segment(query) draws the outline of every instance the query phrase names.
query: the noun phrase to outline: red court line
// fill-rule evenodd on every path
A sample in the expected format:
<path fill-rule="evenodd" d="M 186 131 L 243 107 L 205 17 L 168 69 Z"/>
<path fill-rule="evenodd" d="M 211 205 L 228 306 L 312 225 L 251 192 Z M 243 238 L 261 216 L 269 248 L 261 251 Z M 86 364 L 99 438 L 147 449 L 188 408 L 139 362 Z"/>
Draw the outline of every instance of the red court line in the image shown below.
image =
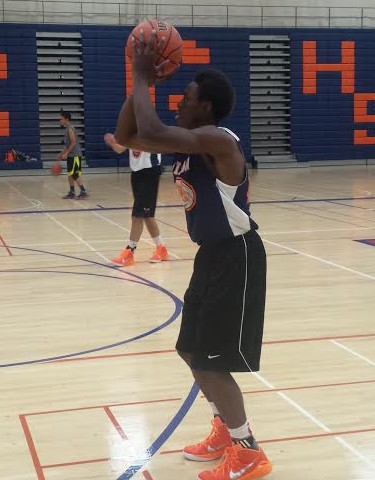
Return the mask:
<path fill-rule="evenodd" d="M 289 437 L 285 437 L 269 439 L 258 441 L 259 444 L 263 444 L 278 443 L 295 441 L 308 440 L 317 438 L 321 438 L 352 435 L 363 433 L 368 433 L 375 432 L 375 426 L 370 428 L 353 430 L 332 432 L 299 436 Z M 65 467 L 94 463 L 106 462 L 111 460 L 111 458 L 102 458 L 100 459 L 86 460 L 56 464 L 46 465 L 42 467 L 43 469 Z M 160 455 L 165 455 L 181 453 L 183 449 L 177 449 L 175 450 L 167 450 L 159 452 Z M 143 473 L 147 480 L 154 480 L 146 469 Z"/>
<path fill-rule="evenodd" d="M 127 435 L 126 435 L 121 426 L 112 412 L 108 406 L 104 406 L 103 408 L 109 419 L 113 425 L 117 432 L 118 432 L 122 439 L 127 441 L 128 439 Z"/>
<path fill-rule="evenodd" d="M 369 333 L 371 334 L 348 335 L 333 336 L 321 337 L 316 337 L 297 339 L 289 339 L 283 340 L 267 341 L 263 342 L 263 345 L 284 344 L 287 343 L 296 343 L 313 342 L 329 340 L 342 340 L 346 339 L 367 338 L 374 337 L 375 333 Z"/>
<path fill-rule="evenodd" d="M 2 243 L 6 250 L 9 255 L 9 256 L 13 256 L 13 255 L 10 249 L 6 243 L 5 242 L 2 236 L 0 234 L 0 242 Z"/>
<path fill-rule="evenodd" d="M 307 440 L 311 439 L 320 438 L 350 435 L 364 433 L 375 432 L 375 427 L 370 427 L 372 428 L 354 430 L 333 432 L 300 436 L 279 438 L 262 440 L 257 443 L 262 444 L 277 443 L 301 440 Z M 170 450 L 162 451 L 158 454 L 163 455 L 181 453 L 182 449 L 176 450 Z"/>
<path fill-rule="evenodd" d="M 90 410 L 95 409 L 101 409 L 105 406 L 101 405 L 97 405 L 95 406 L 79 407 L 75 408 L 44 411 L 23 414 L 23 416 L 35 416 L 53 414 L 69 412 L 78 411 Z M 122 403 L 118 403 L 107 405 L 107 407 L 114 407 L 129 406 L 150 404 L 159 403 L 166 403 L 178 401 L 182 401 L 182 396 L 177 398 L 159 399 L 153 400 L 132 402 Z"/>
<path fill-rule="evenodd" d="M 111 458 L 102 458 L 100 459 L 84 460 L 80 461 L 61 463 L 57 464 L 43 465 L 42 468 L 44 469 L 48 469 L 66 467 L 79 465 L 95 463 L 106 462 L 111 460 Z"/>
<path fill-rule="evenodd" d="M 273 388 L 259 390 L 247 391 L 243 392 L 242 391 L 243 395 L 256 394 L 270 393 L 299 390 L 303 390 L 323 388 L 331 388 L 345 386 L 369 384 L 375 383 L 375 380 L 365 380 L 361 381 L 343 382 L 338 383 L 326 384 L 320 384 L 314 385 L 300 386 L 281 388 Z M 203 394 L 201 398 L 204 398 Z"/>
<path fill-rule="evenodd" d="M 87 410 L 100 409 L 105 407 L 110 408 L 125 406 L 144 405 L 148 404 L 169 403 L 181 401 L 183 397 L 175 397 L 177 398 L 160 399 L 132 402 L 111 404 L 106 406 L 100 405 L 56 410 L 35 412 L 31 413 L 23 414 L 23 416 L 34 416 L 45 415 L 78 411 L 83 411 Z M 300 386 L 270 389 L 262 389 L 242 392 L 245 395 L 271 393 L 295 390 L 303 390 L 323 388 L 329 388 L 356 385 L 362 385 L 375 383 L 375 379 L 370 380 L 347 382 L 341 382 L 337 383 Z M 200 398 L 204 398 L 203 394 Z"/>
<path fill-rule="evenodd" d="M 134 356 L 151 355 L 171 353 L 175 352 L 175 349 L 168 349 L 164 350 L 160 350 L 140 352 L 134 352 L 119 354 L 112 354 L 91 356 L 67 358 L 38 364 L 39 365 L 49 365 L 55 363 L 61 363 L 85 361 L 126 357 Z M 263 341 L 263 345 L 272 345 L 292 343 L 299 343 L 316 342 L 334 340 L 356 339 L 361 338 L 370 338 L 375 337 L 375 333 L 371 333 L 367 334 L 348 335 L 338 336 L 316 337 L 307 338 Z"/>
<path fill-rule="evenodd" d="M 132 356 L 154 355 L 158 354 L 171 353 L 177 351 L 174 349 L 170 349 L 168 350 L 149 351 L 141 352 L 134 352 L 119 354 L 111 354 L 94 356 L 76 357 L 56 360 L 49 363 L 63 363 L 79 361 L 83 361 L 99 359 L 114 358 Z"/>
<path fill-rule="evenodd" d="M 146 480 L 154 480 L 154 478 L 153 478 L 148 470 L 144 470 L 142 473 Z"/>
<path fill-rule="evenodd" d="M 28 425 L 26 419 L 24 415 L 20 415 L 19 417 L 30 453 L 34 466 L 38 479 L 39 480 L 46 480 L 39 459 L 33 439 Z"/>

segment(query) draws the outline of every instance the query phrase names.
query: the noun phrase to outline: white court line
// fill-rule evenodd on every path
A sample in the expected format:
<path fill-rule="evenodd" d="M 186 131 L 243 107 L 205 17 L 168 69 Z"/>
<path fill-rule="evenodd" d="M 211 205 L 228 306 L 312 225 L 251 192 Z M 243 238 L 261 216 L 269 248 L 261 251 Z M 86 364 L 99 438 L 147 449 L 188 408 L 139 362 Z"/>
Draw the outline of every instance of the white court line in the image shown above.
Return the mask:
<path fill-rule="evenodd" d="M 375 362 L 362 355 L 358 353 L 352 349 L 339 342 L 335 340 L 331 340 L 332 343 L 342 349 L 348 352 L 352 355 L 360 359 L 373 366 L 375 366 Z"/>
<path fill-rule="evenodd" d="M 262 189 L 260 190 L 265 190 L 271 192 L 285 194 L 293 197 L 294 198 L 300 197 L 305 199 L 314 200 L 316 199 L 314 197 L 310 197 L 300 194 L 297 192 L 292 193 L 283 191 L 276 190 L 274 189 L 270 189 L 263 186 L 257 185 L 253 182 L 252 183 L 253 190 Z"/>
<path fill-rule="evenodd" d="M 56 246 L 77 245 L 78 241 L 76 242 L 67 242 L 45 243 L 38 243 L 20 244 L 16 244 L 12 243 L 12 247 L 16 247 L 20 248 L 25 247 L 25 248 L 30 247 L 36 247 L 38 246 L 43 247 Z M 98 240 L 90 240 L 87 242 L 92 243 L 104 243 L 119 242 L 123 243 L 125 239 L 121 238 L 120 239 Z M 185 236 L 165 237 L 163 235 L 163 239 L 168 240 L 186 239 L 190 237 Z"/>
<path fill-rule="evenodd" d="M 40 246 L 44 247 L 53 246 L 76 245 L 80 242 L 57 242 L 55 243 L 38 243 L 20 244 L 16 244 L 12 243 L 12 246 L 21 248 L 22 247 L 33 247 Z M 90 242 L 101 243 L 119 242 L 123 242 L 123 239 L 112 239 L 110 240 L 90 240 Z"/>
<path fill-rule="evenodd" d="M 321 421 L 309 412 L 298 403 L 291 399 L 289 396 L 282 392 L 274 392 L 279 396 L 296 410 L 313 423 L 320 428 L 326 433 L 332 433 L 332 430 L 328 427 Z M 375 470 L 375 463 L 373 462 L 357 449 L 350 444 L 339 436 L 335 436 L 331 438 L 333 438 L 344 447 L 349 450 L 354 454 L 361 460 Z M 276 389 L 272 384 L 257 372 L 253 372 L 253 375 L 262 383 L 268 388 L 274 390 Z"/>
<path fill-rule="evenodd" d="M 0 304 L 0 307 L 18 307 L 44 305 L 57 304 L 76 303 L 86 301 L 91 302 L 89 303 L 105 300 L 109 300 L 118 299 L 118 295 L 108 296 L 103 296 L 102 293 L 100 297 L 84 297 L 73 299 L 66 297 L 62 299 L 58 300 L 51 300 L 49 301 L 43 300 L 32 302 L 3 303 Z M 59 275 L 59 272 L 48 271 L 48 273 Z M 26 271 L 29 273 L 40 273 L 35 271 Z M 20 272 L 11 272 L 14 273 L 24 273 L 24 271 Z M 74 273 L 73 271 L 68 273 Z"/>
<path fill-rule="evenodd" d="M 319 198 L 308 196 L 303 195 L 297 192 L 292 193 L 290 192 L 281 191 L 273 189 L 267 188 L 263 186 L 252 183 L 253 189 L 255 190 L 260 189 L 272 192 L 285 194 L 293 197 L 296 198 L 298 197 L 311 200 L 315 200 L 319 201 Z M 359 200 L 363 199 L 367 199 L 368 196 L 372 196 L 372 193 L 365 190 L 358 190 L 358 192 L 363 192 L 367 195 L 363 196 L 359 195 L 360 196 Z M 353 192 L 351 192 L 346 196 L 348 197 L 353 196 Z M 340 194 L 341 196 L 341 191 L 337 191 L 339 196 Z M 328 192 L 332 194 L 332 190 L 328 190 L 330 191 Z"/>
<path fill-rule="evenodd" d="M 301 255 L 318 261 L 325 264 L 354 274 L 371 280 L 375 280 L 375 276 L 361 272 L 331 261 L 309 254 L 293 248 L 288 247 L 278 243 L 268 240 L 264 240 L 264 242 L 269 244 Z"/>
<path fill-rule="evenodd" d="M 122 230 L 127 232 L 131 232 L 120 224 L 94 211 L 89 212 L 114 226 L 116 226 Z M 141 236 L 141 241 L 142 241 L 150 245 L 155 246 L 155 243 Z M 181 257 L 173 253 L 169 250 L 168 251 L 169 255 L 177 259 L 181 259 Z M 79 205 L 80 205 L 84 208 L 86 207 L 81 203 L 77 201 L 75 202 Z"/>
<path fill-rule="evenodd" d="M 119 228 L 127 233 L 130 233 L 130 230 L 126 228 L 122 225 L 102 215 L 95 211 L 90 211 L 90 213 L 91 213 L 99 218 Z M 142 241 L 150 245 L 155 246 L 154 242 L 147 239 L 142 236 L 141 235 L 140 241 Z M 168 251 L 169 255 L 177 259 L 181 259 L 181 257 L 173 253 L 169 250 Z M 86 205 L 83 204 L 76 200 L 74 200 L 75 204 L 76 204 L 80 206 L 84 209 L 86 209 Z M 57 193 L 54 191 L 49 187 L 45 185 L 45 188 L 51 191 L 55 194 Z"/>
<path fill-rule="evenodd" d="M 336 232 L 343 231 L 364 230 L 375 230 L 375 227 L 357 227 L 353 225 L 353 227 L 351 228 L 324 229 L 304 230 L 300 230 L 278 231 L 265 231 L 259 230 L 262 234 L 266 235 L 283 234 L 306 233 L 325 232 Z"/>
<path fill-rule="evenodd" d="M 44 216 L 45 215 L 51 220 L 62 228 L 69 233 L 78 240 L 85 245 L 93 252 L 100 257 L 106 261 L 106 262 L 111 263 L 110 259 L 109 259 L 103 255 L 93 247 L 81 237 L 66 226 L 56 219 L 50 214 L 44 212 Z M 11 188 L 30 202 L 32 202 L 32 200 L 19 190 L 17 188 L 10 185 Z M 121 272 L 126 273 L 127 273 L 126 270 L 122 269 Z"/>

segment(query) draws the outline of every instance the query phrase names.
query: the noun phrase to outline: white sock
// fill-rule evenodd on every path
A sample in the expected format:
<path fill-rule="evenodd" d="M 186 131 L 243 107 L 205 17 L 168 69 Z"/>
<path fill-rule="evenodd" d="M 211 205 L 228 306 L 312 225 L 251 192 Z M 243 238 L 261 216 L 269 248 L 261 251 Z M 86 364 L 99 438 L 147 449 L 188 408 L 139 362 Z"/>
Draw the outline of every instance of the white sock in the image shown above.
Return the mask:
<path fill-rule="evenodd" d="M 137 246 L 137 242 L 133 241 L 134 240 L 129 240 L 128 243 L 128 247 L 130 247 L 130 249 L 135 250 Z"/>
<path fill-rule="evenodd" d="M 232 439 L 242 440 L 252 436 L 252 434 L 248 421 L 246 421 L 245 424 L 238 428 L 234 429 L 229 429 L 229 432 Z"/>
<path fill-rule="evenodd" d="M 219 415 L 220 417 L 220 414 L 216 406 L 213 402 L 209 402 L 210 405 L 214 416 L 215 416 Z"/>
<path fill-rule="evenodd" d="M 163 244 L 161 236 L 160 235 L 158 236 L 153 238 L 154 243 L 155 241 L 156 246 L 162 245 Z"/>

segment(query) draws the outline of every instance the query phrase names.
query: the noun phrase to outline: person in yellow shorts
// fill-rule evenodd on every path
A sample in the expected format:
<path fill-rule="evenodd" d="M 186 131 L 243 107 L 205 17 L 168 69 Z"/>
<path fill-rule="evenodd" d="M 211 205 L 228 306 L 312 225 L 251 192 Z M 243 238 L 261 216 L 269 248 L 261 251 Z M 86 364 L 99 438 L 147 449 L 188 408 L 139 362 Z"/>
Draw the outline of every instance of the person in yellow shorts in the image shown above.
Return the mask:
<path fill-rule="evenodd" d="M 85 199 L 88 195 L 83 184 L 81 176 L 82 176 L 82 152 L 78 140 L 77 134 L 74 126 L 70 124 L 71 120 L 71 113 L 66 111 L 61 111 L 60 116 L 60 124 L 65 130 L 65 135 L 64 140 L 65 148 L 60 153 L 57 158 L 58 161 L 67 160 L 67 171 L 69 186 L 69 192 L 62 199 Z M 79 186 L 80 192 L 76 198 L 75 194 L 75 183 Z"/>

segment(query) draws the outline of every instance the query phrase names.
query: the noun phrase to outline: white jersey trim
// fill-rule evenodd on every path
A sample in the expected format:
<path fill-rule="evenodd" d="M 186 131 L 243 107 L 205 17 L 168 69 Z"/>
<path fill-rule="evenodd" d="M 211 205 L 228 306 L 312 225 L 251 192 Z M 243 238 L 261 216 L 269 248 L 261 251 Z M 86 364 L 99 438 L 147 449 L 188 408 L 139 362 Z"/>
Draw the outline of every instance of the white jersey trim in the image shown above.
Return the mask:
<path fill-rule="evenodd" d="M 238 186 L 231 186 L 224 183 L 218 179 L 216 179 L 216 185 L 220 194 L 221 200 L 223 204 L 227 217 L 228 222 L 234 236 L 238 236 L 242 234 L 247 233 L 251 229 L 250 224 L 249 215 L 234 203 L 234 198 L 237 192 Z"/>
<path fill-rule="evenodd" d="M 144 169 L 152 168 L 151 153 L 147 152 L 137 151 L 129 149 L 129 164 L 132 171 L 138 171 Z M 161 154 L 157 154 L 158 164 L 159 166 L 161 163 Z"/>

